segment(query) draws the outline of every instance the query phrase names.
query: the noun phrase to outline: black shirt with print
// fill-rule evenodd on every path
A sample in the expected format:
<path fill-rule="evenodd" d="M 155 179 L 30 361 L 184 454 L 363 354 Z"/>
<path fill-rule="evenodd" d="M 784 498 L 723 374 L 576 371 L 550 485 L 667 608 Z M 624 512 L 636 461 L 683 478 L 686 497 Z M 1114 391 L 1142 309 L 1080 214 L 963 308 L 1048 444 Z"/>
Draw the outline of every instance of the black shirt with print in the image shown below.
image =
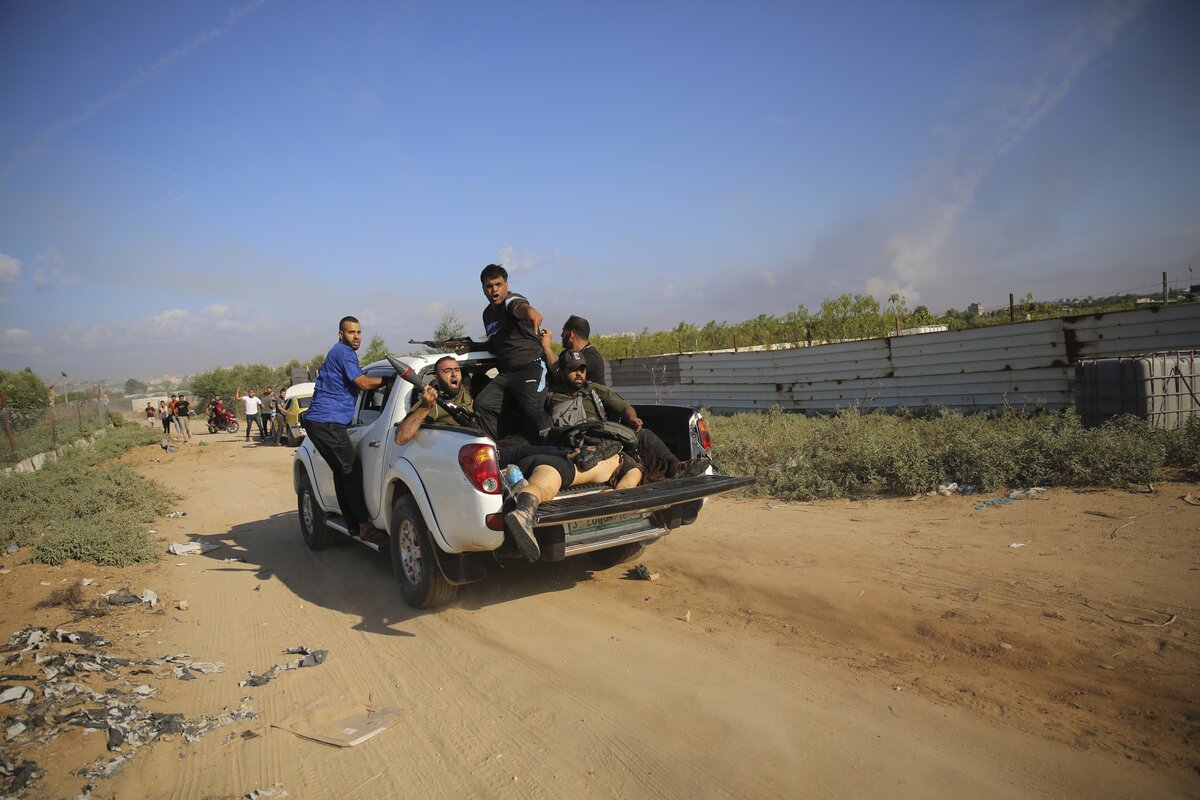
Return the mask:
<path fill-rule="evenodd" d="M 516 308 L 530 303 L 523 295 L 510 292 L 505 301 L 499 305 L 488 305 L 483 312 L 483 321 L 490 351 L 496 355 L 502 372 L 518 369 L 537 361 L 542 355 L 542 347 L 531 322 L 517 318 L 513 313 Z"/>

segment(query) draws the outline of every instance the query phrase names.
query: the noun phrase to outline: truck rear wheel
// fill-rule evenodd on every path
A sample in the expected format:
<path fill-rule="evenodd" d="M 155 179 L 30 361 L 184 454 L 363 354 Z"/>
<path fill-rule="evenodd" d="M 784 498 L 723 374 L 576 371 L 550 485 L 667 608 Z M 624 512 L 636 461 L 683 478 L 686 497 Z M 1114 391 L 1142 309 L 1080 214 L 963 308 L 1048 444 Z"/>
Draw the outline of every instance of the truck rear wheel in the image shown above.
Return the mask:
<path fill-rule="evenodd" d="M 399 495 L 393 503 L 390 538 L 392 564 L 403 596 L 407 603 L 416 608 L 424 609 L 447 603 L 456 596 L 457 586 L 446 581 L 438 565 L 435 547 L 421 513 L 412 497 L 408 495 Z"/>
<path fill-rule="evenodd" d="M 593 561 L 603 568 L 613 567 L 636 559 L 641 556 L 646 546 L 643 542 L 633 542 L 597 551 L 592 554 Z"/>
<path fill-rule="evenodd" d="M 325 516 L 316 499 L 307 473 L 302 471 L 298 496 L 298 511 L 301 530 L 306 545 L 312 550 L 320 550 L 335 544 L 339 534 L 327 527 L 325 523 Z"/>

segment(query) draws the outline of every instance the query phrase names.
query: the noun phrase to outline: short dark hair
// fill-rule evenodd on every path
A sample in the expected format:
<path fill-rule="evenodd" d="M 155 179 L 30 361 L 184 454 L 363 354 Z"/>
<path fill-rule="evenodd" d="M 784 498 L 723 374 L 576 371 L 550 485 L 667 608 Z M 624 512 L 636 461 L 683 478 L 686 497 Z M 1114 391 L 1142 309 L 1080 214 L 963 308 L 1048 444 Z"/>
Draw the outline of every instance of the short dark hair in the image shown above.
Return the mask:
<path fill-rule="evenodd" d="M 563 326 L 565 330 L 571 331 L 581 338 L 586 340 L 590 338 L 590 324 L 586 319 L 576 315 L 571 315 L 566 321 Z"/>
<path fill-rule="evenodd" d="M 458 363 L 458 359 L 454 356 L 450 355 L 446 355 L 438 359 L 435 363 L 434 367 L 435 373 L 440 367 L 441 363 L 448 360 L 455 361 L 453 362 Z"/>
<path fill-rule="evenodd" d="M 359 323 L 359 321 L 356 317 L 352 316 L 344 316 L 339 322 L 339 332 L 344 331 L 346 323 L 350 322 L 353 323 Z"/>
<path fill-rule="evenodd" d="M 480 275 L 481 284 L 498 277 L 508 281 L 508 274 L 505 268 L 496 264 L 488 264 L 482 271 Z"/>

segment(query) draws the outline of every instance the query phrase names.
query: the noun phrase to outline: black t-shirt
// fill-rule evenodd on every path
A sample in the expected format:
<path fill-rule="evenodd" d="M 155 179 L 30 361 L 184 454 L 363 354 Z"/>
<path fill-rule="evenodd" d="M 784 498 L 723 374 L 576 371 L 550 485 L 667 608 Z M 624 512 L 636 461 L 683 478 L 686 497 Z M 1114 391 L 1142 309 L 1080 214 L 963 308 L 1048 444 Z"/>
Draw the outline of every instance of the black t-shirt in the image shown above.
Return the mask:
<path fill-rule="evenodd" d="M 530 304 L 523 295 L 510 292 L 505 301 L 498 306 L 489 304 L 485 309 L 482 316 L 489 348 L 497 357 L 501 372 L 522 368 L 542 358 L 542 347 L 531 322 L 517 318 L 512 312 L 519 306 Z"/>
<path fill-rule="evenodd" d="M 190 402 L 186 400 L 178 400 L 176 404 L 176 416 L 188 416 L 190 412 Z"/>

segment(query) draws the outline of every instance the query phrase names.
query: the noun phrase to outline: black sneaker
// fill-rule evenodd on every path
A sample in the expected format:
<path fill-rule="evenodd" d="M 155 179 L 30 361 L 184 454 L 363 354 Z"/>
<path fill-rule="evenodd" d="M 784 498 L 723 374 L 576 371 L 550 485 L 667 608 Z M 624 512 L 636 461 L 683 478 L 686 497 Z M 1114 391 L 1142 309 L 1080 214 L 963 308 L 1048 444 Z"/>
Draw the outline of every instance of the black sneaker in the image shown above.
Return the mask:
<path fill-rule="evenodd" d="M 571 459 L 579 472 L 586 472 L 594 468 L 600 463 L 609 458 L 620 453 L 623 449 L 621 443 L 614 440 L 604 440 L 593 447 L 581 448 Z"/>
<path fill-rule="evenodd" d="M 706 473 L 708 468 L 712 466 L 712 460 L 705 456 L 695 458 L 679 462 L 673 477 L 678 478 L 698 476 Z"/>

